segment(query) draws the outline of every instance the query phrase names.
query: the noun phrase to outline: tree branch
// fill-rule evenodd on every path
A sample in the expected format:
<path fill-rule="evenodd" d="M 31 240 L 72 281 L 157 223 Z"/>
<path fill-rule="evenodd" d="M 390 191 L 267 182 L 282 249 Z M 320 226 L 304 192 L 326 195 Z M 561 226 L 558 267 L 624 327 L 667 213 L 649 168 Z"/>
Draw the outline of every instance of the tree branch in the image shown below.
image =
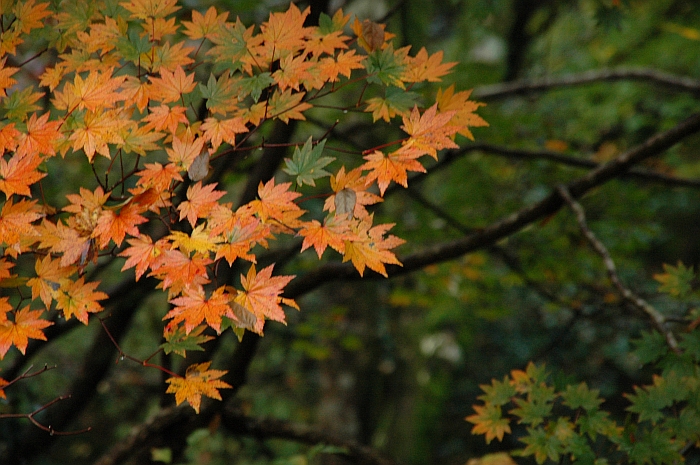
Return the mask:
<path fill-rule="evenodd" d="M 397 465 L 395 461 L 382 456 L 374 448 L 360 444 L 354 441 L 342 439 L 304 425 L 295 424 L 279 419 L 269 419 L 253 418 L 227 408 L 222 414 L 222 425 L 234 434 L 241 435 L 247 435 L 265 439 L 274 438 L 287 439 L 297 442 L 312 445 L 322 444 L 335 446 L 347 450 L 346 456 L 356 463 L 370 465 Z"/>
<path fill-rule="evenodd" d="M 564 200 L 555 189 L 550 194 L 539 202 L 524 208 L 476 232 L 456 240 L 432 245 L 423 250 L 401 258 L 403 266 L 391 265 L 386 267 L 388 275 L 393 276 L 414 271 L 429 265 L 449 260 L 488 246 L 519 231 L 528 225 L 556 213 L 562 207 Z M 700 114 L 695 114 L 670 130 L 654 135 L 643 143 L 600 166 L 566 186 L 573 198 L 579 198 L 592 189 L 619 176 L 635 164 L 664 151 L 688 136 L 700 131 Z M 290 282 L 285 289 L 285 296 L 295 298 L 321 286 L 325 283 L 341 279 L 361 279 L 350 263 L 328 263 Z M 379 278 L 377 274 L 369 274 L 365 278 Z"/>
<path fill-rule="evenodd" d="M 700 80 L 675 75 L 652 69 L 643 68 L 631 69 L 621 68 L 623 69 L 613 69 L 593 70 L 580 73 L 567 74 L 562 76 L 537 79 L 528 79 L 505 83 L 489 85 L 476 88 L 472 94 L 472 98 L 480 100 L 498 100 L 517 95 L 523 95 L 555 89 L 596 83 L 629 80 L 645 82 L 656 85 L 678 92 L 686 92 L 696 95 L 700 94 Z"/>
<path fill-rule="evenodd" d="M 623 299 L 637 309 L 647 314 L 661 333 L 665 335 L 666 340 L 669 347 L 676 352 L 679 352 L 678 343 L 674 335 L 666 326 L 667 320 L 660 312 L 641 297 L 636 294 L 622 283 L 617 273 L 615 264 L 606 247 L 595 235 L 592 230 L 588 227 L 584 210 L 580 204 L 573 199 L 566 187 L 562 186 L 558 186 L 557 191 L 566 202 L 574 213 L 578 224 L 583 234 L 596 252 L 600 255 L 603 260 L 606 270 L 611 281 Z"/>

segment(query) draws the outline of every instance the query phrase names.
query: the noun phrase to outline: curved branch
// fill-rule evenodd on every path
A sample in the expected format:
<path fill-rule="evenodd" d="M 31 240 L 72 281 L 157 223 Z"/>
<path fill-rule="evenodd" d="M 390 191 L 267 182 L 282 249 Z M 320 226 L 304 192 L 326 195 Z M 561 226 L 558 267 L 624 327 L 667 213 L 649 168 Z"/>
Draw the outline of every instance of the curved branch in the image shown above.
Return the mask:
<path fill-rule="evenodd" d="M 678 92 L 686 92 L 696 95 L 700 95 L 700 80 L 675 75 L 652 69 L 643 68 L 631 69 L 622 68 L 620 69 L 613 69 L 593 70 L 580 73 L 573 73 L 560 76 L 537 79 L 528 79 L 483 86 L 474 89 L 472 98 L 483 100 L 496 100 L 518 95 L 522 95 L 549 90 L 556 88 L 563 88 L 601 82 L 609 82 L 627 80 L 646 82 Z"/>
<path fill-rule="evenodd" d="M 452 161 L 453 157 L 458 157 L 470 152 L 479 151 L 519 160 L 544 160 L 572 167 L 594 169 L 603 165 L 592 160 L 574 157 L 547 150 L 534 150 L 520 149 L 488 143 L 474 143 L 449 152 L 441 160 Z M 620 177 L 629 178 L 663 184 L 672 187 L 679 187 L 700 188 L 700 179 L 684 178 L 642 169 L 632 168 L 624 173 L 620 173 Z"/>
<path fill-rule="evenodd" d="M 247 435 L 265 439 L 276 438 L 289 440 L 310 445 L 322 444 L 335 446 L 344 449 L 346 453 L 345 457 L 356 463 L 371 465 L 396 465 L 397 462 L 380 455 L 377 450 L 371 447 L 359 444 L 353 441 L 342 439 L 304 425 L 296 424 L 278 419 L 250 417 L 226 408 L 222 415 L 222 425 L 234 434 L 241 435 Z"/>
<path fill-rule="evenodd" d="M 553 189 L 551 193 L 542 200 L 530 206 L 525 207 L 507 217 L 488 226 L 481 230 L 456 240 L 430 246 L 423 250 L 401 258 L 403 266 L 390 265 L 386 267 L 388 275 L 393 276 L 417 270 L 429 265 L 449 260 L 488 246 L 519 231 L 529 224 L 547 217 L 555 213 L 564 205 L 564 201 L 559 193 Z M 635 164 L 664 151 L 688 136 L 700 131 L 700 114 L 695 114 L 673 128 L 653 136 L 643 143 L 593 170 L 566 186 L 573 198 L 579 198 L 592 189 L 622 174 Z M 331 263 L 320 267 L 290 282 L 285 289 L 285 296 L 294 298 L 315 289 L 328 282 L 341 279 L 361 279 L 350 263 Z M 372 274 L 365 277 L 377 278 L 379 275 Z"/>

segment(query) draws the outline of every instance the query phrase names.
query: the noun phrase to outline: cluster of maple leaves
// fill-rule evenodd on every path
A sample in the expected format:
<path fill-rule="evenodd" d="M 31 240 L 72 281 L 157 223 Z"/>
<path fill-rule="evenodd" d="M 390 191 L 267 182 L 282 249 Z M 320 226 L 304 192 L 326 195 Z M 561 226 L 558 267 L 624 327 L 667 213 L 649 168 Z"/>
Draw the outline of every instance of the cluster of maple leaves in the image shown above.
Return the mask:
<path fill-rule="evenodd" d="M 392 250 L 404 241 L 388 233 L 391 224 L 375 225 L 367 206 L 380 202 L 391 181 L 406 186 L 408 171 L 425 171 L 419 159 L 426 155 L 437 158 L 437 150 L 457 147 L 453 139 L 457 133 L 472 137 L 468 127 L 487 125 L 474 111 L 482 104 L 470 101 L 468 92 L 440 89 L 434 105 L 421 109 L 405 96 L 408 88 L 421 81 L 437 82 L 455 63 L 442 63 L 442 52 L 429 55 L 424 48 L 411 57 L 408 47 L 395 50 L 383 25 L 356 19 L 351 27 L 355 37 L 344 32 L 351 19 L 340 10 L 331 17 L 322 14 L 319 26 L 304 26 L 308 13 L 291 4 L 287 11 L 274 13 L 258 28 L 248 27 L 213 8 L 191 14 L 191 21 L 178 20 L 176 0 L 127 0 L 108 7 L 99 1 L 60 3 L 55 12 L 49 2 L 0 2 L 0 190 L 5 195 L 0 210 L 0 285 L 10 293 L 0 298 L 0 359 L 13 345 L 24 354 L 29 339 L 46 339 L 43 331 L 58 315 L 88 323 L 89 314 L 100 312 L 107 296 L 85 272 L 103 257 L 125 257 L 123 271 L 134 267 L 136 281 L 144 275 L 156 278 L 173 307 L 164 317 L 166 347 L 184 356 L 187 343 L 201 341 L 206 326 L 219 333 L 229 327 L 262 333 L 265 320 L 284 321 L 283 304 L 296 307 L 294 300 L 282 298 L 284 287 L 294 276 L 273 276 L 273 265 L 257 271 L 255 249 L 280 235 L 303 236 L 302 251 L 312 247 L 320 258 L 329 246 L 363 274 L 367 267 L 386 276 L 385 264 L 400 264 Z M 327 171 L 334 158 L 322 155 L 326 141 L 309 139 L 296 147 L 284 170 L 291 181 L 260 183 L 257 199 L 237 208 L 221 199 L 227 193 L 208 181 L 210 161 L 250 148 L 247 141 L 268 120 L 304 120 L 316 101 L 349 84 L 380 87 L 384 91 L 353 106 L 387 123 L 400 116 L 407 137 L 395 142 L 396 150 L 370 149 L 360 154 L 358 166 Z M 44 198 L 42 180 L 60 158 L 82 157 L 95 175 L 64 201 Z M 225 373 L 202 364 L 190 367 L 185 377 L 173 376 L 168 382 L 178 404 L 186 399 L 198 412 L 201 395 L 218 398 L 218 389 L 229 385 L 218 379 Z M 330 191 L 324 206 L 325 218 L 308 218 L 298 204 L 301 194 L 295 189 L 330 176 Z M 236 259 L 252 262 L 239 287 L 211 285 L 218 265 L 223 259 L 231 266 Z M 34 81 L 15 78 L 32 61 L 42 64 Z M 34 256 L 34 270 L 12 273 L 19 256 Z M 99 156 L 110 161 L 106 174 L 93 169 Z M 40 50 L 30 61 L 19 62 L 28 50 Z M 58 58 L 46 59 L 49 50 Z"/>

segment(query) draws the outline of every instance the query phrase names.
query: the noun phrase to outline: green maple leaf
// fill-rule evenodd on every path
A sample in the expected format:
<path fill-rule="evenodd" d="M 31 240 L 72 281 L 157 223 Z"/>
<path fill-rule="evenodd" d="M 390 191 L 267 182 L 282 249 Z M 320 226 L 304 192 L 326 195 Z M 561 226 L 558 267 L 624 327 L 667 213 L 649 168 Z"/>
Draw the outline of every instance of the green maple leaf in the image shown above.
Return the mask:
<path fill-rule="evenodd" d="M 579 408 L 589 411 L 596 409 L 604 401 L 598 397 L 599 391 L 595 389 L 591 390 L 584 382 L 576 386 L 568 385 L 562 395 L 562 397 L 564 404 L 575 410 Z"/>
<path fill-rule="evenodd" d="M 187 350 L 194 351 L 201 351 L 205 350 L 199 345 L 213 339 L 213 337 L 200 334 L 207 327 L 203 325 L 193 329 L 188 335 L 183 327 L 177 327 L 174 331 L 166 333 L 166 342 L 161 345 L 166 355 L 172 352 L 185 358 Z"/>
<path fill-rule="evenodd" d="M 400 63 L 396 56 L 392 44 L 382 49 L 378 49 L 369 54 L 366 60 L 366 68 L 368 75 L 367 81 L 371 83 L 383 84 L 387 86 L 392 85 L 402 89 L 406 88 L 400 78 L 405 68 L 404 64 Z"/>
<path fill-rule="evenodd" d="M 271 73 L 267 72 L 264 72 L 259 74 L 241 79 L 238 83 L 239 91 L 238 99 L 242 99 L 249 94 L 257 104 L 263 90 L 274 84 L 275 80 L 271 77 Z"/>
<path fill-rule="evenodd" d="M 285 158 L 286 168 L 282 169 L 288 174 L 292 176 L 296 176 L 296 181 L 299 186 L 306 184 L 311 186 L 315 186 L 315 179 L 330 175 L 330 173 L 323 169 L 327 165 L 336 159 L 332 157 L 321 157 L 322 152 L 325 144 L 325 139 L 314 146 L 311 135 L 300 150 L 298 146 L 296 147 L 292 159 Z"/>
<path fill-rule="evenodd" d="M 659 292 L 665 292 L 674 297 L 683 298 L 687 296 L 692 290 L 692 282 L 695 274 L 692 267 L 686 268 L 684 264 L 679 261 L 676 267 L 667 264 L 663 264 L 664 273 L 655 274 L 654 279 L 660 283 Z"/>

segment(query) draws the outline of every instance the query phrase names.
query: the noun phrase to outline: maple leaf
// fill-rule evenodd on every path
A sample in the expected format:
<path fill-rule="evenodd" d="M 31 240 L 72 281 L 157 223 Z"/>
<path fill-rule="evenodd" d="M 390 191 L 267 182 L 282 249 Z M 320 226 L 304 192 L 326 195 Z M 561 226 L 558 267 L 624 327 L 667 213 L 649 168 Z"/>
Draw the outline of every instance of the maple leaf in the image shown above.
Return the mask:
<path fill-rule="evenodd" d="M 5 66 L 6 56 L 0 60 L 0 97 L 6 97 L 7 95 L 6 90 L 14 85 L 17 81 L 13 78 L 11 76 L 15 74 L 20 69 L 15 67 Z"/>
<path fill-rule="evenodd" d="M 202 218 L 206 217 L 217 202 L 218 199 L 225 195 L 225 192 L 213 190 L 218 183 L 209 184 L 203 187 L 200 180 L 195 184 L 190 186 L 187 191 L 187 200 L 182 202 L 178 207 L 180 214 L 179 219 L 187 218 L 191 226 L 194 226 L 198 218 Z"/>
<path fill-rule="evenodd" d="M 282 170 L 292 176 L 296 176 L 296 181 L 299 186 L 307 184 L 315 187 L 315 179 L 331 175 L 323 168 L 336 159 L 332 157 L 321 157 L 325 145 L 326 139 L 320 141 L 314 147 L 312 136 L 309 137 L 302 148 L 296 147 L 292 159 L 285 158 L 286 168 Z"/>
<path fill-rule="evenodd" d="M 200 345 L 214 339 L 215 337 L 201 334 L 207 327 L 203 325 L 193 329 L 188 333 L 181 327 L 176 327 L 172 329 L 166 328 L 164 335 L 166 342 L 161 345 L 165 354 L 175 353 L 185 358 L 187 350 L 196 351 L 205 351 Z"/>
<path fill-rule="evenodd" d="M 186 400 L 198 415 L 200 409 L 201 397 L 203 395 L 218 400 L 222 399 L 217 389 L 228 388 L 233 387 L 218 379 L 228 372 L 224 370 L 209 370 L 210 362 L 198 364 L 194 364 L 189 366 L 186 371 L 185 377 L 171 377 L 165 381 L 170 385 L 165 393 L 174 393 L 177 406 Z"/>
<path fill-rule="evenodd" d="M 19 156 L 16 152 L 7 162 L 4 158 L 0 158 L 0 190 L 5 193 L 7 198 L 14 194 L 31 196 L 30 186 L 47 175 L 36 170 L 43 160 L 36 154 L 28 154 L 24 156 Z"/>
<path fill-rule="evenodd" d="M 309 71 L 313 63 L 306 60 L 306 56 L 300 55 L 296 57 L 291 54 L 280 60 L 280 68 L 271 75 L 278 85 L 279 89 L 283 91 L 288 88 L 291 88 L 298 91 L 300 84 L 313 78 L 312 74 Z"/>
<path fill-rule="evenodd" d="M 388 276 L 385 269 L 384 264 L 389 264 L 402 265 L 396 256 L 388 250 L 394 248 L 406 242 L 404 240 L 392 235 L 384 238 L 384 234 L 393 227 L 393 224 L 383 224 L 371 227 L 373 218 L 371 214 L 360 222 L 355 232 L 359 239 L 357 240 L 347 240 L 345 243 L 345 253 L 343 257 L 343 262 L 351 261 L 362 277 L 366 266 L 367 267 L 387 278 Z"/>
<path fill-rule="evenodd" d="M 327 198 L 324 204 L 324 211 L 334 212 L 336 209 L 336 198 L 339 192 L 350 190 L 355 194 L 355 204 L 352 212 L 352 216 L 361 219 L 369 215 L 365 206 L 375 204 L 384 200 L 381 197 L 367 190 L 372 182 L 367 180 L 367 176 L 363 175 L 363 170 L 359 167 L 352 170 L 346 173 L 344 165 L 335 175 L 331 175 L 330 184 L 332 189 L 335 193 Z"/>
<path fill-rule="evenodd" d="M 14 321 L 7 320 L 0 323 L 0 359 L 3 359 L 9 349 L 13 344 L 24 356 L 29 338 L 43 340 L 47 340 L 42 330 L 43 329 L 53 324 L 52 322 L 39 318 L 45 312 L 42 310 L 30 310 L 28 305 L 14 314 Z"/>
<path fill-rule="evenodd" d="M 61 260 L 61 266 L 68 266 L 74 264 L 80 260 L 82 265 L 86 260 L 90 247 L 90 241 L 89 237 L 82 235 L 75 229 L 64 225 L 60 220 L 55 224 L 45 219 L 38 228 L 40 234 L 39 238 L 40 244 L 40 248 L 48 248 L 55 253 L 63 253 Z"/>
<path fill-rule="evenodd" d="M 38 207 L 36 201 L 21 200 L 15 204 L 10 197 L 5 203 L 0 211 L 0 244 L 4 243 L 7 247 L 5 253 L 15 257 L 23 251 L 23 244 L 30 240 L 36 240 L 41 234 L 32 223 L 43 216 Z"/>
<path fill-rule="evenodd" d="M 94 290 L 100 282 L 84 282 L 84 277 L 81 276 L 77 281 L 63 280 L 59 288 L 55 294 L 56 308 L 63 311 L 63 316 L 67 321 L 73 315 L 86 326 L 88 322 L 88 314 L 101 312 L 103 308 L 97 301 L 109 298 L 107 294 L 103 292 Z"/>
<path fill-rule="evenodd" d="M 216 236 L 212 237 L 209 231 L 205 229 L 205 225 L 201 224 L 194 228 L 191 235 L 180 231 L 174 231 L 166 238 L 172 240 L 172 248 L 176 248 L 181 250 L 188 255 L 192 252 L 197 252 L 205 254 L 218 248 L 217 244 L 221 242 L 221 238 Z"/>
<path fill-rule="evenodd" d="M 331 57 L 325 57 L 319 60 L 318 66 L 320 78 L 324 81 L 335 82 L 340 80 L 338 76 L 342 75 L 348 78 L 350 77 L 353 69 L 363 69 L 364 65 L 362 64 L 364 57 L 355 53 L 355 50 L 351 50 L 346 52 L 340 52 L 335 58 Z"/>
<path fill-rule="evenodd" d="M 7 150 L 13 151 L 17 148 L 17 138 L 20 134 L 15 125 L 15 123 L 10 123 L 8 124 L 4 124 L 0 129 L 0 155 L 4 154 Z"/>
<path fill-rule="evenodd" d="M 121 270 L 123 271 L 135 266 L 136 280 L 137 282 L 143 274 L 166 248 L 168 244 L 167 240 L 161 239 L 154 243 L 149 235 L 140 235 L 132 239 L 126 239 L 130 246 L 118 255 L 128 257 Z"/>
<path fill-rule="evenodd" d="M 148 276 L 153 276 L 161 280 L 159 287 L 165 289 L 170 289 L 170 296 L 179 294 L 186 288 L 195 286 L 201 286 L 209 282 L 208 274 L 206 266 L 213 262 L 208 256 L 196 253 L 190 257 L 178 249 L 173 249 L 164 251 L 158 255 L 151 265 L 152 272 Z"/>
<path fill-rule="evenodd" d="M 17 137 L 18 143 L 16 154 L 21 157 L 30 154 L 36 154 L 40 153 L 46 155 L 51 156 L 55 155 L 54 144 L 62 138 L 59 129 L 61 125 L 61 121 L 48 121 L 50 114 L 46 113 L 38 118 L 35 113 L 30 117 L 26 124 L 26 133 L 22 133 Z"/>
<path fill-rule="evenodd" d="M 195 40 L 205 38 L 211 39 L 211 35 L 216 32 L 221 27 L 225 24 L 229 13 L 225 12 L 218 14 L 215 8 L 211 6 L 204 15 L 195 10 L 192 11 L 192 21 L 183 21 L 182 23 L 186 29 L 185 33 L 190 39 Z"/>
<path fill-rule="evenodd" d="M 290 119 L 305 120 L 303 112 L 311 108 L 311 104 L 301 101 L 306 93 L 298 92 L 292 93 L 291 89 L 288 89 L 283 92 L 276 90 L 268 101 L 266 117 L 271 118 L 278 118 L 287 124 Z"/>
<path fill-rule="evenodd" d="M 413 154 L 404 154 L 400 149 L 387 155 L 380 151 L 376 151 L 364 157 L 368 161 L 359 168 L 370 171 L 367 175 L 367 181 L 370 182 L 376 179 L 380 190 L 382 196 L 392 180 L 407 188 L 407 171 L 422 172 L 426 172 L 425 168 L 414 158 Z"/>
<path fill-rule="evenodd" d="M 111 209 L 106 209 L 102 211 L 98 219 L 97 224 L 92 233 L 92 237 L 98 238 L 100 242 L 100 248 L 105 248 L 112 239 L 117 246 L 121 246 L 126 234 L 136 237 L 140 235 L 137 225 L 147 222 L 147 219 L 140 215 L 142 208 L 137 202 L 130 202 L 120 208 L 118 213 Z"/>
<path fill-rule="evenodd" d="M 103 111 L 107 108 L 112 108 L 116 102 L 124 99 L 124 95 L 118 91 L 122 83 L 126 79 L 125 75 L 112 77 L 113 68 L 102 72 L 96 70 L 90 72 L 84 80 L 79 73 L 75 75 L 73 83 L 66 83 L 62 91 L 55 91 L 56 97 L 54 103 L 57 109 L 71 112 L 77 109 L 86 109 L 94 112 L 99 111 Z"/>
<path fill-rule="evenodd" d="M 176 134 L 179 123 L 187 125 L 189 122 L 185 114 L 187 110 L 186 108 L 178 105 L 171 107 L 164 104 L 154 108 L 150 108 L 150 114 L 146 116 L 143 120 L 149 123 L 144 127 L 147 129 L 153 128 L 157 131 L 167 128 L 171 134 Z"/>
<path fill-rule="evenodd" d="M 120 5 L 132 13 L 130 18 L 145 20 L 149 18 L 163 18 L 179 10 L 181 8 L 177 4 L 177 0 L 130 0 L 127 2 L 121 2 Z"/>
<path fill-rule="evenodd" d="M 325 250 L 329 246 L 341 254 L 345 254 L 345 242 L 359 239 L 352 231 L 353 220 L 347 218 L 346 215 L 330 215 L 322 224 L 316 220 L 306 223 L 299 231 L 299 235 L 304 236 L 301 251 L 313 246 L 320 260 Z"/>
<path fill-rule="evenodd" d="M 14 6 L 13 10 L 17 23 L 15 26 L 20 32 L 27 34 L 33 29 L 45 27 L 42 19 L 53 14 L 46 9 L 51 5 L 47 2 L 43 2 L 36 5 L 34 0 L 30 0 L 25 2 L 19 2 Z"/>
<path fill-rule="evenodd" d="M 172 163 L 165 165 L 158 163 L 146 163 L 143 170 L 136 173 L 139 178 L 136 184 L 143 188 L 152 188 L 157 192 L 164 192 L 169 190 L 173 181 L 184 181 L 176 164 Z"/>
<path fill-rule="evenodd" d="M 216 259 L 225 258 L 230 266 L 238 257 L 256 264 L 256 256 L 248 253 L 257 243 L 267 247 L 266 239 L 272 237 L 270 226 L 262 223 L 260 219 L 245 213 L 245 208 L 235 214 L 231 213 L 230 209 L 220 209 L 221 213 L 214 218 L 210 218 L 210 224 L 212 228 L 212 234 L 223 234 L 223 243 L 217 248 Z"/>
<path fill-rule="evenodd" d="M 199 127 L 203 132 L 203 136 L 205 140 L 211 142 L 212 148 L 212 152 L 216 151 L 223 141 L 235 147 L 235 138 L 236 134 L 248 132 L 248 129 L 245 124 L 243 118 L 237 117 L 221 120 L 213 117 L 205 118 L 204 123 Z"/>
<path fill-rule="evenodd" d="M 452 68 L 458 63 L 456 62 L 442 63 L 443 55 L 443 51 L 439 51 L 429 56 L 427 51 L 424 46 L 415 57 L 408 57 L 406 61 L 406 66 L 402 80 L 408 82 L 420 82 L 422 81 L 437 82 L 441 81 L 441 77 L 449 73 Z"/>
<path fill-rule="evenodd" d="M 222 317 L 226 316 L 230 318 L 235 318 L 230 307 L 229 302 L 234 298 L 231 294 L 227 292 L 225 286 L 218 287 L 207 299 L 204 289 L 201 287 L 186 289 L 183 296 L 170 300 L 175 307 L 164 316 L 163 319 L 172 319 L 168 326 L 173 327 L 184 321 L 186 334 L 188 334 L 204 320 L 212 328 L 219 333 L 221 332 L 221 322 Z"/>
<path fill-rule="evenodd" d="M 439 111 L 444 112 L 454 111 L 454 114 L 449 123 L 458 127 L 458 134 L 463 135 L 473 141 L 474 137 L 468 127 L 483 127 L 488 126 L 487 122 L 474 112 L 480 107 L 486 104 L 469 100 L 472 90 L 454 93 L 454 85 L 451 86 L 445 90 L 439 89 L 436 99 Z"/>
<path fill-rule="evenodd" d="M 487 444 L 496 437 L 500 442 L 506 433 L 511 434 L 508 418 L 502 418 L 500 406 L 488 403 L 483 406 L 475 405 L 473 407 L 476 413 L 464 418 L 475 425 L 470 432 L 473 434 L 485 434 Z"/>
<path fill-rule="evenodd" d="M 149 95 L 152 99 L 157 100 L 163 103 L 168 103 L 177 101 L 181 99 L 183 95 L 191 92 L 195 89 L 194 72 L 187 76 L 181 66 L 178 66 L 173 73 L 164 68 L 160 72 L 161 77 L 149 77 L 151 84 Z"/>
<path fill-rule="evenodd" d="M 187 171 L 194 160 L 204 149 L 204 138 L 197 138 L 190 141 L 174 136 L 172 143 L 172 148 L 165 148 L 169 161 L 174 164 L 183 171 Z"/>
<path fill-rule="evenodd" d="M 419 96 L 415 93 L 406 91 L 392 86 L 387 89 L 384 97 L 374 97 L 367 100 L 367 106 L 364 111 L 372 113 L 374 123 L 380 118 L 389 123 L 393 117 L 397 115 L 406 116 L 414 105 Z"/>
<path fill-rule="evenodd" d="M 280 303 L 299 309 L 294 300 L 280 297 L 284 287 L 296 276 L 278 276 L 272 277 L 273 265 L 268 266 L 257 273 L 254 265 L 250 266 L 247 276 L 241 275 L 241 283 L 244 290 L 238 292 L 235 301 L 254 314 L 257 320 L 253 330 L 258 334 L 262 334 L 265 318 L 285 323 L 285 316 Z"/>
<path fill-rule="evenodd" d="M 274 179 L 271 179 L 266 183 L 259 182 L 258 192 L 259 200 L 255 200 L 246 205 L 246 211 L 255 212 L 263 223 L 271 219 L 292 227 L 297 223 L 292 221 L 291 223 L 287 220 L 294 219 L 304 213 L 293 201 L 302 195 L 300 193 L 289 191 L 291 183 L 283 183 L 275 185 Z"/>
<path fill-rule="evenodd" d="M 91 163 L 96 152 L 111 160 L 110 150 L 107 144 L 121 144 L 124 142 L 118 131 L 128 122 L 119 118 L 119 111 L 103 111 L 96 112 L 87 111 L 76 127 L 72 129 L 68 140 L 73 141 L 72 149 L 75 151 L 82 149 Z"/>
<path fill-rule="evenodd" d="M 65 279 L 70 277 L 76 270 L 76 266 L 61 266 L 60 260 L 52 258 L 48 253 L 43 259 L 37 258 L 35 264 L 35 271 L 37 276 L 28 280 L 26 285 L 32 289 L 32 299 L 39 297 L 46 307 L 50 308 L 54 293 L 58 288 L 60 283 Z"/>
<path fill-rule="evenodd" d="M 426 153 L 437 160 L 437 151 L 446 148 L 458 148 L 458 145 L 452 140 L 452 136 L 459 131 L 458 127 L 449 124 L 455 112 L 451 111 L 437 113 L 438 104 L 435 103 L 421 115 L 417 107 L 414 107 L 410 115 L 403 118 L 403 122 L 402 129 L 411 136 L 408 140 L 403 143 L 399 151 L 404 154 L 410 154 L 414 159 Z"/>
<path fill-rule="evenodd" d="M 308 6 L 302 13 L 296 5 L 292 3 L 287 11 L 283 12 L 274 12 L 270 14 L 268 21 L 264 22 L 260 28 L 261 32 L 260 35 L 264 42 L 257 54 L 265 57 L 271 62 L 295 53 L 303 48 L 305 44 L 305 38 L 310 31 L 304 27 L 304 22 L 311 10 Z"/>

